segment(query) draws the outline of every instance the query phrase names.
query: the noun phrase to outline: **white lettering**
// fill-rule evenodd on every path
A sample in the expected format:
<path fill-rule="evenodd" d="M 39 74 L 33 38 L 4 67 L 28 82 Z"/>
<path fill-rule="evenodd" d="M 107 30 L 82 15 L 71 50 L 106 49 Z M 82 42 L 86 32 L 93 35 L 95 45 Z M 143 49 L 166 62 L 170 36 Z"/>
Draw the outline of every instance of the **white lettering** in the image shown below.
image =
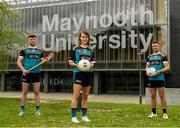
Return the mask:
<path fill-rule="evenodd" d="M 105 28 L 109 27 L 112 23 L 112 16 L 109 14 L 103 14 L 100 18 L 100 26 L 104 28 Z M 107 23 L 106 21 L 107 18 Z"/>
<path fill-rule="evenodd" d="M 99 36 L 99 44 L 98 48 L 101 49 L 102 49 L 103 45 L 103 42 L 106 42 L 102 40 L 108 39 L 107 38 L 107 35 L 103 36 Z"/>
<path fill-rule="evenodd" d="M 44 49 L 46 51 L 52 51 L 53 50 L 54 40 L 55 39 L 54 34 L 51 34 L 51 38 L 49 39 L 51 39 L 49 49 L 47 46 L 49 45 L 45 43 L 49 41 L 46 41 L 46 36 L 44 35 L 42 35 L 42 49 Z"/>
<path fill-rule="evenodd" d="M 69 18 L 64 18 L 61 20 L 61 24 L 60 29 L 63 31 L 71 30 L 71 19 Z"/>
<path fill-rule="evenodd" d="M 43 20 L 41 21 L 43 21 L 42 26 L 42 32 L 44 32 L 48 31 L 50 31 L 48 32 L 53 31 L 53 27 L 54 27 L 54 30 L 57 31 L 58 31 L 58 16 L 59 18 L 58 14 L 57 14 L 53 16 L 51 24 L 50 23 L 49 19 L 47 15 L 43 16 Z"/>
<path fill-rule="evenodd" d="M 95 16 L 86 16 L 86 29 L 87 29 L 91 28 L 89 26 L 91 22 L 89 21 L 92 21 L 93 27 L 95 30 L 97 27 L 97 17 Z"/>
<path fill-rule="evenodd" d="M 131 37 L 131 47 L 133 48 L 137 48 L 137 44 L 135 44 L 135 38 L 137 37 L 137 33 L 136 35 L 134 30 L 132 30 L 131 33 L 132 34 L 128 36 Z"/>
<path fill-rule="evenodd" d="M 115 49 L 120 47 L 120 43 L 119 39 L 120 39 L 119 35 L 111 35 L 109 40 L 111 43 L 109 45 L 110 48 Z"/>
<path fill-rule="evenodd" d="M 75 30 L 78 31 L 80 30 L 80 28 L 82 25 L 84 17 L 80 17 L 80 19 L 79 24 L 76 17 L 73 17 L 72 19 L 75 26 Z"/>
<path fill-rule="evenodd" d="M 120 27 L 124 26 L 127 22 L 128 19 L 126 15 L 123 13 L 118 12 L 118 13 L 114 15 L 113 20 L 115 25 L 119 27 Z M 123 20 L 120 20 L 120 18 L 121 16 L 122 18 L 121 19 Z"/>
<path fill-rule="evenodd" d="M 147 40 L 146 42 L 145 39 L 145 38 L 143 34 L 140 34 L 140 38 L 142 42 L 144 48 L 140 51 L 142 52 L 146 52 L 152 39 L 153 35 L 153 33 L 149 33 Z"/>

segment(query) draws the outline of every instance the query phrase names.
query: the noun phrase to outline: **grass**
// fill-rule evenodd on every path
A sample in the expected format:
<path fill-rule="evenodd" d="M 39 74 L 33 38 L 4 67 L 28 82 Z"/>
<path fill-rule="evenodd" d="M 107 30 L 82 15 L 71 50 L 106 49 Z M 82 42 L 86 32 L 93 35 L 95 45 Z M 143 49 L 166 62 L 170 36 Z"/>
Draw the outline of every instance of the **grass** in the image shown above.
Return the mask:
<path fill-rule="evenodd" d="M 41 112 L 42 114 L 39 118 L 34 115 L 35 112 L 34 101 L 31 99 L 28 100 L 26 106 L 26 111 L 24 116 L 20 117 L 18 116 L 20 99 L 16 99 L 0 98 L 0 126 L 3 127 L 180 127 L 180 111 L 179 106 L 168 106 L 168 113 L 170 118 L 167 120 L 162 119 L 162 111 L 160 106 L 158 106 L 157 111 L 158 117 L 151 119 L 147 117 L 151 109 L 150 105 L 127 104 L 104 103 L 96 103 L 90 102 L 88 105 L 89 110 L 88 115 L 92 122 L 88 123 L 81 122 L 78 124 L 72 124 L 71 120 L 70 101 L 57 101 L 47 100 L 41 103 Z M 78 118 L 81 119 L 81 114 L 82 113 L 78 112 Z"/>

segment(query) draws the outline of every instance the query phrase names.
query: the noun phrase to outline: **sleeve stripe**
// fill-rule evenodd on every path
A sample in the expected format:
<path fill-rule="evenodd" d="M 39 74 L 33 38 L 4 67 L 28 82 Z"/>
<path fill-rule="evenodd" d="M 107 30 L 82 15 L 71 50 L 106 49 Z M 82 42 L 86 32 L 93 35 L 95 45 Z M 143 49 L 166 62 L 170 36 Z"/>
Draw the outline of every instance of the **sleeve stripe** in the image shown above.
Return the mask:
<path fill-rule="evenodd" d="M 73 60 L 69 60 L 69 63 L 74 63 L 74 61 Z"/>
<path fill-rule="evenodd" d="M 91 61 L 92 64 L 96 63 L 96 61 Z"/>
<path fill-rule="evenodd" d="M 167 61 L 163 61 L 163 64 L 167 64 L 169 62 Z"/>

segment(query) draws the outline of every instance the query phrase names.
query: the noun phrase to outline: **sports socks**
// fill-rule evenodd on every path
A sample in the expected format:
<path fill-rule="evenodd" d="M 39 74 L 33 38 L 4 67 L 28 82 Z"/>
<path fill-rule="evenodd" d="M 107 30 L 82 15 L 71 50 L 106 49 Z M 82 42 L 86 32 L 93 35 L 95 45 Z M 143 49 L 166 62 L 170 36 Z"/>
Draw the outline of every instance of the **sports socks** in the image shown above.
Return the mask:
<path fill-rule="evenodd" d="M 87 116 L 87 108 L 82 108 L 82 117 Z"/>
<path fill-rule="evenodd" d="M 40 106 L 38 104 L 36 107 L 36 112 L 39 112 L 40 110 Z"/>
<path fill-rule="evenodd" d="M 156 114 L 156 108 L 152 108 L 153 115 L 154 114 Z"/>
<path fill-rule="evenodd" d="M 72 117 L 76 117 L 77 108 L 71 108 Z"/>
<path fill-rule="evenodd" d="M 167 109 L 163 109 L 163 113 L 167 113 Z"/>
<path fill-rule="evenodd" d="M 26 107 L 21 105 L 20 107 L 20 111 L 23 111 L 24 113 L 25 108 Z"/>

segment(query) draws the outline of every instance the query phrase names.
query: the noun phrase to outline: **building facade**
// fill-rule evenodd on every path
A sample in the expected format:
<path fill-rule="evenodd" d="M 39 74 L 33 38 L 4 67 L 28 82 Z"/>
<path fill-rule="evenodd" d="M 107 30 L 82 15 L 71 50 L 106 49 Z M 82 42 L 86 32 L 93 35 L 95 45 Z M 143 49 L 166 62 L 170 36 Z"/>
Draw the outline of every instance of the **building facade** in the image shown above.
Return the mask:
<path fill-rule="evenodd" d="M 168 78 L 167 87 L 178 87 L 176 82 L 180 81 L 178 77 L 180 75 L 173 66 L 176 66 L 175 60 L 178 61 L 177 56 L 177 52 L 173 50 L 179 48 L 173 43 L 176 42 L 176 38 L 170 38 L 176 36 L 172 32 L 177 32 L 172 27 L 171 14 L 176 15 L 176 9 L 171 9 L 171 7 L 176 5 L 176 0 L 171 1 L 169 0 L 21 0 L 23 1 L 8 0 L 17 14 L 21 17 L 21 21 L 18 22 L 12 21 L 14 29 L 24 30 L 28 33 L 32 33 L 38 35 L 38 47 L 43 49 L 46 52 L 52 51 L 55 55 L 55 58 L 49 63 L 42 66 L 42 90 L 46 92 L 72 92 L 72 69 L 67 62 L 72 48 L 78 43 L 78 35 L 81 30 L 86 30 L 90 32 L 91 36 L 91 45 L 95 52 L 96 64 L 94 68 L 94 83 L 91 92 L 95 94 L 144 94 L 144 89 L 146 86 L 147 78 L 144 71 L 145 65 L 146 56 L 151 53 L 150 43 L 153 41 L 159 41 L 162 45 L 162 52 L 168 56 L 172 70 L 166 75 Z M 7 70 L 9 72 L 1 76 L 1 90 L 4 91 L 20 90 L 20 79 L 21 73 L 15 62 L 21 48 L 15 44 L 10 50 L 10 54 L 8 59 L 9 67 Z"/>

